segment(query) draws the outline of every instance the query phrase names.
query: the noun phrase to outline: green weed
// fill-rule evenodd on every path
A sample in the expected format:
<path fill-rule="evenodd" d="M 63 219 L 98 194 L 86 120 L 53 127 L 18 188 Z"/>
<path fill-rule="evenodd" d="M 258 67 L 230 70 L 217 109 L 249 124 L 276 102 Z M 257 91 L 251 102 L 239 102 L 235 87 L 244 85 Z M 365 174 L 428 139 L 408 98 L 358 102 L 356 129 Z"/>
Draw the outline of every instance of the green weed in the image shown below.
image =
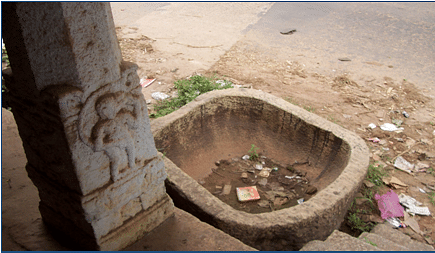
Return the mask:
<path fill-rule="evenodd" d="M 384 184 L 382 180 L 382 177 L 386 175 L 386 173 L 383 169 L 382 166 L 376 167 L 372 164 L 370 165 L 369 166 L 368 171 L 366 179 L 377 186 L 381 186 Z"/>
<path fill-rule="evenodd" d="M 248 153 L 249 157 L 250 155 L 249 159 L 253 161 L 254 160 L 258 159 L 259 155 L 258 155 L 256 150 L 259 148 L 254 146 L 256 145 L 252 144 L 251 143 L 251 148 Z"/>
<path fill-rule="evenodd" d="M 368 232 L 373 228 L 373 224 L 364 222 L 356 213 L 352 213 L 348 215 L 348 220 L 352 228 L 352 229 L 359 230 L 363 232 Z"/>
<path fill-rule="evenodd" d="M 373 242 L 372 242 L 366 237 L 364 237 L 365 241 L 373 246 L 377 247 L 377 244 Z"/>
<path fill-rule="evenodd" d="M 435 205 L 435 192 L 428 193 L 429 196 L 428 196 L 432 204 Z"/>
<path fill-rule="evenodd" d="M 290 97 L 286 97 L 285 100 L 294 105 L 298 106 L 299 104 L 295 101 L 294 100 L 294 99 Z"/>
<path fill-rule="evenodd" d="M 197 75 L 184 80 L 180 80 L 176 81 L 174 86 L 178 92 L 178 96 L 176 97 L 157 102 L 154 108 L 156 112 L 150 115 L 151 118 L 156 118 L 167 115 L 185 105 L 193 100 L 200 95 L 213 90 L 218 90 L 230 88 L 232 87 L 232 83 L 228 81 L 224 80 L 218 83 L 215 76 L 211 78 Z"/>
<path fill-rule="evenodd" d="M 310 106 L 304 106 L 304 109 L 310 112 L 314 112 L 315 110 L 316 109 Z"/>

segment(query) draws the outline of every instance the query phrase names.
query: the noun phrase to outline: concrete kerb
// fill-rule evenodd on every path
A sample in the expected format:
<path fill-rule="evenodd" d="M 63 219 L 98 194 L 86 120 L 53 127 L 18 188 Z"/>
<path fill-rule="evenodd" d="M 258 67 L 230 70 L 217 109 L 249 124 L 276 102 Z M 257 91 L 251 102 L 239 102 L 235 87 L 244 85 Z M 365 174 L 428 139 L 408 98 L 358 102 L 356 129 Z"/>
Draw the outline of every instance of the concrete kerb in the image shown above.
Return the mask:
<path fill-rule="evenodd" d="M 181 204 L 180 208 L 192 213 L 203 221 L 207 222 L 253 247 L 263 250 L 271 250 L 262 246 L 265 241 L 282 242 L 286 249 L 298 250 L 307 242 L 313 240 L 323 240 L 339 227 L 344 218 L 345 214 L 362 182 L 366 175 L 369 162 L 368 148 L 362 139 L 353 133 L 320 117 L 270 94 L 256 90 L 240 88 L 209 92 L 200 96 L 190 103 L 169 115 L 152 121 L 151 126 L 153 134 L 155 134 L 169 124 L 185 116 L 191 110 L 207 103 L 217 98 L 230 96 L 247 97 L 258 99 L 299 117 L 307 123 L 331 133 L 346 142 L 350 148 L 348 163 L 340 175 L 330 184 L 305 203 L 294 207 L 269 213 L 253 214 L 238 211 L 218 199 L 180 169 L 165 156 L 164 160 L 168 178 L 166 182 L 167 190 L 170 195 L 176 194 L 186 202 L 182 204 L 174 198 L 174 204 Z"/>

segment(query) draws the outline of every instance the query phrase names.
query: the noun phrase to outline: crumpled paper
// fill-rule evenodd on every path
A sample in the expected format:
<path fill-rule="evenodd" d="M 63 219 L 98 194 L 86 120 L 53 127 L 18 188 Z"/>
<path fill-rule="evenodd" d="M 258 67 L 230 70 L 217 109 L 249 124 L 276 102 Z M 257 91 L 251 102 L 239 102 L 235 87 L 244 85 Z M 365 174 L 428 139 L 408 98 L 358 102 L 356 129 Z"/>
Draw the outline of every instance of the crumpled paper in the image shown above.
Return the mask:
<path fill-rule="evenodd" d="M 415 199 L 402 193 L 398 196 L 400 204 L 406 207 L 407 208 L 406 211 L 407 212 L 413 215 L 417 214 L 422 215 L 428 216 L 430 215 L 430 211 L 428 207 L 420 207 L 421 203 Z"/>

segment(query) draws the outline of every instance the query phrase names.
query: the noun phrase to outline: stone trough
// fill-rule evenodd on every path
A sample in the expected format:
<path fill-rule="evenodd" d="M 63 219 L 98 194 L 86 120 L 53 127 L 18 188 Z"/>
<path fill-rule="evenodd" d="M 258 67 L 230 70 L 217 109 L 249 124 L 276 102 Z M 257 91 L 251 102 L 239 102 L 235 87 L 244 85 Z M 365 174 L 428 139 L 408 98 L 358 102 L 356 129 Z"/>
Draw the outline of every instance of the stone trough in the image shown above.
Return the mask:
<path fill-rule="evenodd" d="M 151 122 L 152 129 L 157 147 L 163 154 L 168 177 L 166 181 L 167 192 L 173 200 L 176 206 L 189 212 L 197 217 L 249 245 L 260 250 L 298 250 L 308 241 L 326 239 L 343 221 L 346 213 L 367 172 L 369 161 L 368 149 L 363 140 L 355 134 L 314 114 L 272 95 L 257 90 L 240 88 L 209 92 L 200 96 L 189 104 L 170 114 Z M 310 166 L 306 172 L 311 183 L 319 190 L 316 195 L 300 205 L 268 213 L 254 214 L 236 210 L 217 198 L 198 183 L 210 174 L 215 161 L 243 155 L 247 153 L 252 144 L 255 144 L 263 154 L 285 164 L 291 164 L 296 161 L 309 162 Z"/>

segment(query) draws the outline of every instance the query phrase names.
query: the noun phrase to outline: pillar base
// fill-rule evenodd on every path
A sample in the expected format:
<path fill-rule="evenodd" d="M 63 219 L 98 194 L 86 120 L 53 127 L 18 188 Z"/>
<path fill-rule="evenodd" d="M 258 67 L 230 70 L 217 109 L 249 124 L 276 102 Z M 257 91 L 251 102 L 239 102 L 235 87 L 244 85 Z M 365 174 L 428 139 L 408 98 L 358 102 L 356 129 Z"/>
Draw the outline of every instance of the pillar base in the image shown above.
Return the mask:
<path fill-rule="evenodd" d="M 57 215 L 53 213 L 50 216 L 51 208 L 48 208 L 42 204 L 40 204 L 40 210 L 43 217 L 52 217 L 48 220 L 43 218 L 45 224 L 55 239 L 60 242 L 63 246 L 76 250 L 92 250 L 115 251 L 120 250 L 134 243 L 140 239 L 146 234 L 150 232 L 174 214 L 174 206 L 171 198 L 166 193 L 164 197 L 146 210 L 140 212 L 130 219 L 125 221 L 123 225 L 112 231 L 108 234 L 97 240 L 93 237 L 83 232 L 71 223 L 67 224 L 63 221 L 54 219 Z M 67 234 L 61 230 L 58 226 L 68 226 L 71 228 Z"/>
<path fill-rule="evenodd" d="M 128 220 L 120 227 L 111 232 L 107 235 L 103 236 L 98 242 L 101 251 L 111 251 L 120 250 L 134 243 L 140 239 L 146 234 L 150 232 L 174 214 L 174 205 L 172 199 L 165 193 L 165 197 L 146 210 L 140 212 L 132 218 Z"/>

